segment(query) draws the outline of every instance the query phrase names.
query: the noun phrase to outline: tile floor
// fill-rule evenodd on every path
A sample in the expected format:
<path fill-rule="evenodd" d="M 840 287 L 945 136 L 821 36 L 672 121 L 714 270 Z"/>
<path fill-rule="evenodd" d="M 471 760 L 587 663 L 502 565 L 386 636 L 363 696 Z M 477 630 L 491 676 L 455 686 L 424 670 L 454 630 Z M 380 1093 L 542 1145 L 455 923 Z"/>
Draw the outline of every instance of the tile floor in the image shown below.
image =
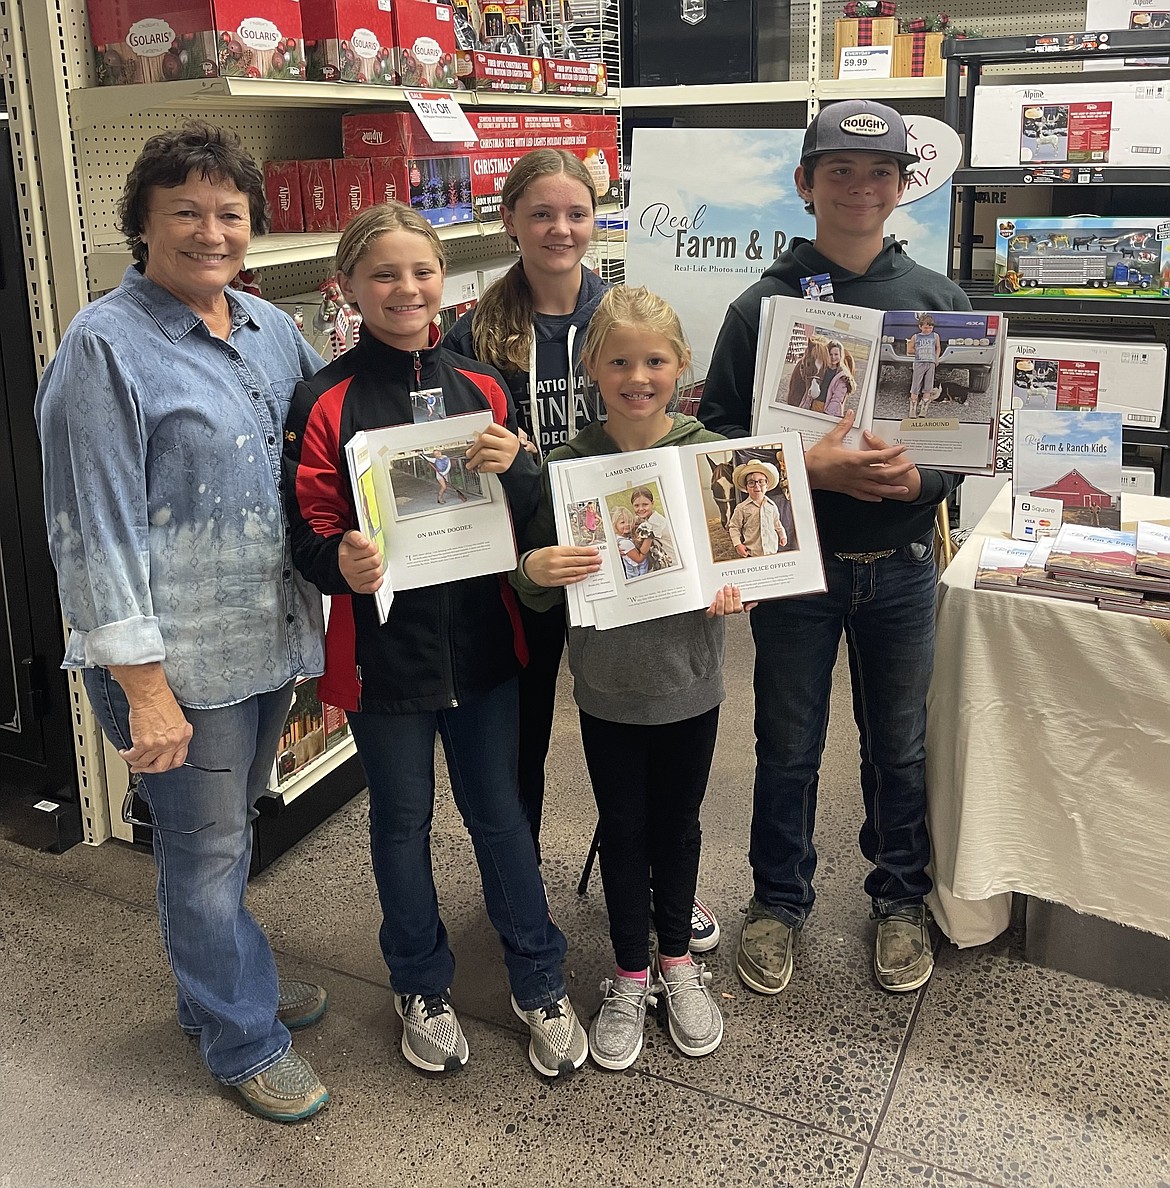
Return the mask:
<path fill-rule="evenodd" d="M 435 817 L 434 852 L 441 899 L 459 964 L 454 993 L 473 1053 L 468 1067 L 454 1079 L 426 1079 L 406 1065 L 375 936 L 378 919 L 366 851 L 364 801 L 357 799 L 252 883 L 250 903 L 268 929 L 285 972 L 327 983 L 333 997 L 326 1019 L 297 1040 L 333 1092 L 333 1103 L 316 1120 L 283 1128 L 253 1118 L 202 1073 L 195 1047 L 177 1031 L 154 919 L 150 856 L 115 842 L 54 857 L 0 842 L 0 1188 L 167 1186 L 173 1188 L 452 1186 L 767 1185 L 771 1188 L 957 1188 L 969 1185 L 1170 1188 L 1170 1006 L 1022 963 L 1016 936 L 972 952 L 941 944 L 935 978 L 914 996 L 892 997 L 875 988 L 870 975 L 871 935 L 857 845 L 856 745 L 842 669 L 822 784 L 819 897 L 789 990 L 767 1001 L 739 987 L 732 968 L 735 933 L 750 884 L 745 854 L 751 790 L 750 641 L 741 621 L 732 633 L 728 670 L 730 694 L 708 801 L 701 889 L 722 920 L 725 939 L 711 960 L 727 1019 L 725 1043 L 711 1058 L 689 1061 L 652 1025 L 639 1064 L 623 1075 L 588 1068 L 568 1084 L 548 1086 L 530 1072 L 522 1027 L 509 1010 L 502 959 L 485 925 L 470 847 L 446 796 Z M 559 702 L 544 843 L 546 877 L 553 906 L 570 940 L 571 992 L 582 1015 L 594 1010 L 609 962 L 600 881 L 580 900 L 574 890 L 594 817 L 566 685 Z"/>

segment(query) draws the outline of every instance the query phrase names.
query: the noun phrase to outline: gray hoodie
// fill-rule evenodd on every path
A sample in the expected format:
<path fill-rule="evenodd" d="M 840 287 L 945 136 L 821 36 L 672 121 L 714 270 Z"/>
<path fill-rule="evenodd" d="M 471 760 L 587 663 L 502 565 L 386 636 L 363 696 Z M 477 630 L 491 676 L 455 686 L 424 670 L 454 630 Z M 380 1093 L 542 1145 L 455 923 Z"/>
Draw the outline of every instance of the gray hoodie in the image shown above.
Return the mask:
<path fill-rule="evenodd" d="M 598 632 L 594 627 L 569 627 L 568 640 L 570 668 L 574 678 L 574 697 L 581 711 L 607 721 L 653 725 L 679 722 L 706 712 L 723 701 L 724 624 L 722 618 L 709 618 L 699 610 Z M 540 505 L 525 534 L 526 551 L 511 581 L 523 602 L 532 609 L 547 610 L 564 601 L 563 589 L 537 586 L 524 572 L 524 563 L 531 550 L 557 543 L 547 468 L 548 462 L 621 453 L 600 423 L 592 423 L 565 445 L 551 452 L 545 464 Z M 653 448 L 723 440 L 722 436 L 707 430 L 693 417 L 676 413 L 673 428 Z"/>

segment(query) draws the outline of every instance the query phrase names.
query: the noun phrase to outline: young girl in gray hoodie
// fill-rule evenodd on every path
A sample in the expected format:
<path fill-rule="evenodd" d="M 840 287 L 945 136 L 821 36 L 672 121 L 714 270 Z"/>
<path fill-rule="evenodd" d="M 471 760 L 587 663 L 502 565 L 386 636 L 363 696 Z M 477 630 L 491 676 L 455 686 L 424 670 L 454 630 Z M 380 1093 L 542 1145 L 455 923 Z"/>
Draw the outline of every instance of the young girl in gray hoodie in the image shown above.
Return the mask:
<path fill-rule="evenodd" d="M 632 1064 L 641 1051 L 645 1012 L 665 993 L 670 1035 L 684 1054 L 703 1057 L 721 1044 L 724 1022 L 709 988 L 711 975 L 688 955 L 701 841 L 699 813 L 712 761 L 723 689 L 724 615 L 743 610 L 739 589 L 727 585 L 708 608 L 600 632 L 591 627 L 569 627 L 569 658 L 580 715 L 584 750 L 599 813 L 601 871 L 616 961 L 615 975 L 603 981 L 604 1002 L 590 1029 L 590 1052 L 601 1067 L 620 1070 Z M 541 504 L 529 528 L 528 543 L 513 583 L 527 606 L 546 609 L 563 601 L 563 588 L 595 573 L 602 563 L 596 547 L 557 546 L 547 462 L 723 439 L 691 417 L 670 412 L 679 381 L 691 358 L 678 317 L 666 302 L 643 288 L 616 287 L 602 296 L 586 333 L 581 358 L 605 405 L 608 420 L 591 424 L 547 457 Z M 658 940 L 658 969 L 651 970 L 648 939 L 652 913 Z"/>

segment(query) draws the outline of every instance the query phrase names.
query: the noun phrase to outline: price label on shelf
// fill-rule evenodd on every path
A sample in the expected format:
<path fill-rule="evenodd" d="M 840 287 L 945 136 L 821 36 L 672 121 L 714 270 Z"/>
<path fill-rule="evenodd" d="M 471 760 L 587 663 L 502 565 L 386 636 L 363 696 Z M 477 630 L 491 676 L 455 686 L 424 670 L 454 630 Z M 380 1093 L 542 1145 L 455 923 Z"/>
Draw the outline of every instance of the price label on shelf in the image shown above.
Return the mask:
<path fill-rule="evenodd" d="M 892 46 L 867 46 L 865 47 L 852 47 L 842 50 L 839 74 L 839 78 L 891 78 L 892 60 Z"/>
<path fill-rule="evenodd" d="M 404 93 L 412 108 L 423 124 L 428 136 L 435 142 L 472 142 L 478 140 L 478 136 L 452 93 L 448 91 L 428 91 L 408 89 Z"/>

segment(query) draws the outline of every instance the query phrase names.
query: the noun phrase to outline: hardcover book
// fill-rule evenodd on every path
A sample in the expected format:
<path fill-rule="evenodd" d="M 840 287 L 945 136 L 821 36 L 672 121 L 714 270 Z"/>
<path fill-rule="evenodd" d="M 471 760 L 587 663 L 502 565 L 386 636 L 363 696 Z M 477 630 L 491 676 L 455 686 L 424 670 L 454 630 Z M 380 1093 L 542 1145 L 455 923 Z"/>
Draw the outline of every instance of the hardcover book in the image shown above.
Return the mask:
<path fill-rule="evenodd" d="M 598 548 L 604 560 L 600 570 L 586 581 L 565 588 L 570 624 L 603 630 L 707 607 L 724 584 L 737 584 L 746 602 L 825 591 L 826 585 L 800 436 L 795 432 L 554 462 L 548 467 L 559 544 Z"/>
<path fill-rule="evenodd" d="M 1170 594 L 1170 579 L 1136 573 L 1136 534 L 1117 530 L 1095 529 L 1076 524 L 1065 524 L 1057 534 L 1048 557 L 1047 568 L 1053 574 L 1084 579 L 1099 585 L 1128 590 Z"/>
<path fill-rule="evenodd" d="M 1140 574 L 1170 578 L 1170 525 L 1148 521 L 1141 521 L 1137 523 L 1136 540 L 1136 572 Z"/>
<path fill-rule="evenodd" d="M 754 432 L 798 429 L 808 449 L 851 411 L 855 419 L 845 443 L 859 449 L 863 431 L 870 431 L 889 444 L 902 444 L 916 464 L 959 473 L 993 474 L 1005 321 L 999 314 L 947 311 L 881 311 L 835 303 L 775 297 L 762 300 L 754 398 Z"/>
<path fill-rule="evenodd" d="M 466 463 L 466 451 L 492 420 L 490 411 L 354 433 L 345 448 L 361 532 L 377 546 L 383 559 L 383 584 L 375 594 L 380 622 L 385 622 L 396 590 L 414 589 L 515 569 L 517 555 L 510 514 L 500 480 L 497 475 L 470 470 Z"/>
<path fill-rule="evenodd" d="M 1032 547 L 1030 555 L 1018 578 L 1020 592 L 1047 596 L 1067 600 L 1094 603 L 1106 594 L 1113 599 L 1141 604 L 1142 594 L 1092 583 L 1088 580 L 1057 576 L 1049 572 L 1046 566 L 1055 537 L 1041 537 Z"/>
<path fill-rule="evenodd" d="M 1117 413 L 1020 409 L 1015 411 L 1013 425 L 1013 503 L 1018 507 L 1021 500 L 1057 501 L 1062 505 L 1061 524 L 1081 524 L 1090 528 L 1119 529 L 1122 452 L 1121 416 Z"/>
<path fill-rule="evenodd" d="M 1019 593 L 1018 578 L 1032 551 L 1031 545 L 1001 538 L 988 538 L 983 542 L 973 588 L 998 590 Z"/>

